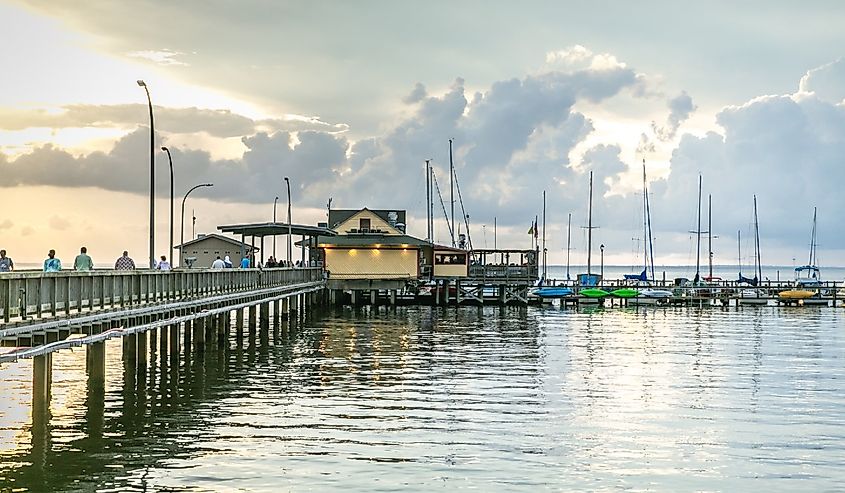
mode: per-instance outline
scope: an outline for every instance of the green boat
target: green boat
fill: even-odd
[[[623,298],[631,298],[639,296],[640,292],[638,290],[629,288],[621,288],[610,292],[609,294],[616,297]]]
[[[589,288],[587,289],[583,289],[578,292],[578,295],[590,298],[602,298],[611,294],[604,290],[596,288]]]

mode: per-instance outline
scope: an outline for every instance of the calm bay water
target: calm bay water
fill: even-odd
[[[586,491],[609,490],[664,491],[845,491],[845,342],[843,313],[836,309],[760,307],[727,310],[676,308],[565,310],[554,308],[409,308],[337,311],[315,319],[270,345],[216,352],[171,367],[156,361],[136,385],[124,381],[119,341],[109,342],[105,396],[87,392],[84,350],[64,351],[55,356],[50,421],[30,418],[30,362],[0,366],[0,490],[20,488],[36,491],[367,491],[480,489],[487,491]]]

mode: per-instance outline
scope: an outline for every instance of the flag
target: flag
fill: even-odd
[[[537,237],[538,239],[538,230],[537,221],[535,217],[534,227],[533,225],[533,232],[535,240]]]
[[[531,235],[536,235],[535,226],[535,225],[536,224],[532,223],[528,231],[528,234]]]

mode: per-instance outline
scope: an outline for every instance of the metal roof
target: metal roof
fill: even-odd
[[[235,239],[224,236],[219,234],[212,233],[210,234],[206,234],[199,236],[195,239],[186,242],[182,245],[175,245],[174,248],[181,249],[181,247],[185,247],[189,246],[211,239],[216,239],[224,241],[233,244],[239,248],[244,247],[248,250],[254,248],[250,245]],[[256,252],[260,248],[255,247]]]
[[[336,236],[336,232],[328,228],[316,226],[291,224],[275,222],[269,222],[267,223],[258,223],[218,226],[218,230],[239,235],[260,237],[286,235],[290,234],[298,236]]]

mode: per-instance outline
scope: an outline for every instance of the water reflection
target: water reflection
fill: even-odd
[[[213,491],[223,488],[262,491],[293,489],[339,490],[471,488],[514,490],[587,490],[624,488],[680,491],[731,489],[789,489],[836,490],[845,487],[838,463],[845,450],[840,423],[845,417],[845,373],[841,357],[845,348],[838,311],[759,308],[732,311],[678,308],[561,310],[554,308],[375,308],[343,309],[300,322],[301,326],[259,327],[254,338],[238,341],[235,330],[228,349],[218,349],[215,340],[206,353],[173,355],[160,333],[145,369],[136,371],[120,358],[121,342],[109,341],[105,361],[105,387],[85,375],[96,369],[81,351],[55,354],[53,396],[49,406],[31,406],[29,362],[0,367],[5,402],[0,409],[0,431],[16,443],[0,448],[0,488],[39,491],[143,490],[154,489]]]

